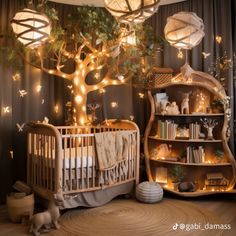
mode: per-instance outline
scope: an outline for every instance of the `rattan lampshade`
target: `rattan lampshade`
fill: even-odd
[[[195,13],[191,12],[180,12],[176,14],[167,18],[167,23],[164,30],[166,40],[173,46],[180,49],[191,49],[200,43],[205,34],[204,31],[204,27],[203,20],[196,15]]]
[[[11,23],[12,25],[13,30],[16,35],[17,39],[21,42],[27,47],[35,48],[35,47],[39,46],[46,40],[47,40],[50,34],[51,29],[49,19],[44,15],[36,11],[29,9],[24,9],[18,12],[17,12],[13,19]]]
[[[106,8],[113,16],[117,18],[118,21],[123,22],[132,22],[139,23],[143,22],[148,18],[154,14],[158,9],[160,0],[104,0]]]

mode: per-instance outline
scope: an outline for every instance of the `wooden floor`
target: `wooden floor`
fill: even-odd
[[[204,197],[191,199],[187,199],[179,198],[179,200],[184,201],[191,202],[191,203],[201,207],[204,209],[206,209],[222,219],[224,219],[224,223],[227,223],[231,225],[231,230],[225,230],[223,234],[225,236],[235,236],[236,234],[236,196],[212,196],[208,197]],[[7,217],[7,211],[5,206],[0,206],[0,236],[24,236],[28,235],[27,230],[28,226],[19,224],[16,224],[10,223]],[[173,196],[169,195],[165,197],[169,199],[173,198]],[[176,235],[181,235],[181,234],[176,232]]]

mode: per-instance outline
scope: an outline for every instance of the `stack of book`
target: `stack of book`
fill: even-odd
[[[177,127],[178,125],[173,122],[175,121],[170,121],[168,120],[164,121],[158,120],[157,129],[157,134],[159,138],[164,139],[175,139],[176,137],[176,133]]]
[[[197,147],[193,147],[189,146],[187,148],[187,163],[204,163],[205,161],[205,152],[203,147],[201,146]]]
[[[196,123],[190,123],[189,126],[189,139],[199,139],[200,130],[201,128],[200,124]]]

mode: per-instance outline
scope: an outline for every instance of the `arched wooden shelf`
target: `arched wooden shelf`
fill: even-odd
[[[221,172],[226,175],[229,182],[227,188],[223,191],[212,191],[200,189],[194,192],[180,192],[163,186],[164,189],[177,195],[181,196],[190,197],[222,193],[236,193],[234,188],[236,181],[236,161],[228,145],[229,137],[228,131],[230,126],[228,125],[230,112],[229,103],[227,103],[228,96],[227,96],[223,87],[214,77],[204,72],[194,71],[190,68],[190,73],[184,74],[180,73],[171,79],[169,78],[165,80],[161,79],[155,83],[156,87],[148,89],[147,93],[151,108],[150,117],[144,135],[144,148],[146,169],[149,181],[156,181],[156,171],[157,167],[179,165],[184,167],[189,174],[189,178],[191,179],[191,174],[196,177],[199,171],[199,177],[205,175],[210,172]],[[173,89],[178,88],[179,92],[183,88],[193,90],[199,88],[207,91],[212,97],[214,96],[224,101],[224,109],[223,113],[198,114],[194,113],[192,114],[168,115],[162,115],[161,113],[157,113],[155,109],[155,104],[153,96],[153,93],[164,89],[171,92],[171,88]],[[209,140],[199,139],[195,140],[177,139],[164,139],[156,136],[154,123],[159,119],[165,120],[174,119],[200,119],[201,117],[206,118],[219,119],[221,122],[220,130],[216,140]],[[224,155],[227,160],[223,163],[212,164],[204,163],[194,163],[168,162],[160,160],[153,160],[150,155],[153,150],[159,143],[164,143],[176,145],[199,145],[205,145],[215,147],[214,145],[221,145]],[[202,178],[200,182],[203,182]]]
[[[174,115],[170,115],[166,114],[164,115],[160,113],[155,113],[156,116],[168,117],[172,116],[170,117],[195,117],[193,116],[200,117],[211,117],[220,116],[224,116],[224,113],[220,113],[204,114],[184,114]]]
[[[172,142],[178,142],[193,143],[220,143],[224,141],[220,140],[211,140],[195,139],[167,139],[159,138],[155,136],[150,136],[147,138],[159,141]]]
[[[151,159],[149,160],[156,162],[154,161],[167,164],[177,165],[175,164],[182,165],[190,166],[203,167],[209,167],[224,166],[231,166],[231,163],[190,163],[176,162],[168,161],[160,159]]]

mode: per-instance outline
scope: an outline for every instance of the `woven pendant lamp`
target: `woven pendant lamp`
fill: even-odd
[[[204,27],[203,20],[197,16],[194,12],[180,12],[176,14],[167,18],[167,23],[164,30],[166,40],[173,46],[179,49],[191,49],[196,46],[200,43],[205,34],[204,31]]]
[[[160,0],[104,0],[105,4],[105,6],[110,13],[120,22],[128,22],[141,23],[151,16],[157,11],[159,6]]]
[[[40,46],[43,42],[47,40],[50,34],[51,28],[49,20],[46,16],[34,10],[28,9],[26,8],[16,13],[14,17],[11,22],[12,27],[17,39],[27,47],[34,48]]]

